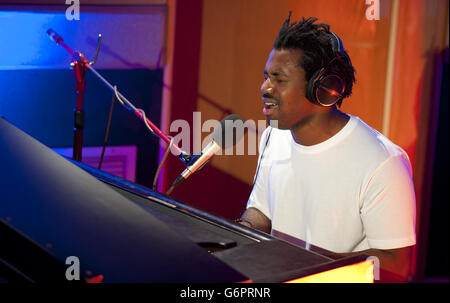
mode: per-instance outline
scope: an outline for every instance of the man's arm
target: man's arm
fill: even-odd
[[[238,221],[241,224],[261,231],[270,234],[271,230],[271,220],[260,211],[257,209],[253,207],[249,207],[249,208],[245,210],[241,217]]]
[[[374,264],[375,266],[379,265],[380,280],[375,282],[408,282],[410,267],[411,256],[412,246],[408,246],[410,247],[406,247],[395,249],[382,250],[380,249],[370,249],[362,251],[350,253],[333,253],[332,257],[336,258],[336,256],[346,257],[360,254],[364,254],[375,257],[379,260],[379,264]]]
[[[412,246],[402,248],[385,250],[379,249],[370,249],[362,251],[350,253],[336,253],[330,252],[329,258],[330,256],[334,259],[341,257],[346,257],[363,254],[378,258],[379,264],[373,264],[379,267],[380,280],[375,282],[408,282],[410,266]],[[249,207],[242,215],[239,221],[239,223],[248,227],[256,229],[266,233],[271,233],[271,220],[264,215],[261,211],[253,207]]]

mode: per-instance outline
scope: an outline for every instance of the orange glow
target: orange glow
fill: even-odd
[[[319,273],[296,279],[285,282],[287,283],[374,283],[374,267],[373,260],[368,260],[357,263],[333,269]]]

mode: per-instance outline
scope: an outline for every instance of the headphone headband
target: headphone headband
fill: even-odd
[[[331,38],[333,51],[336,56],[337,52],[341,52],[343,55],[345,52],[345,50],[341,39],[334,33],[330,31],[329,30],[330,38]]]

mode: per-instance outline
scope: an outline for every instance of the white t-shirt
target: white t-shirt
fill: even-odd
[[[263,133],[259,147],[259,168],[255,175],[255,183],[246,208],[255,207],[271,220],[272,229],[286,234],[322,248],[339,253],[359,251],[371,248],[382,249],[391,249],[409,246],[416,244],[415,231],[415,196],[410,162],[406,152],[357,117],[349,115],[349,121],[337,134],[322,143],[311,146],[303,146],[296,143],[289,130],[281,130],[269,127]]]

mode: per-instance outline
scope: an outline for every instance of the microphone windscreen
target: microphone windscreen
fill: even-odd
[[[55,42],[58,43],[63,39],[56,33],[56,32],[51,29],[48,29],[46,32],[50,39]]]
[[[212,135],[212,139],[223,149],[233,146],[243,138],[245,133],[248,129],[244,127],[243,119],[239,115],[235,114],[231,114],[218,123],[215,127]]]

